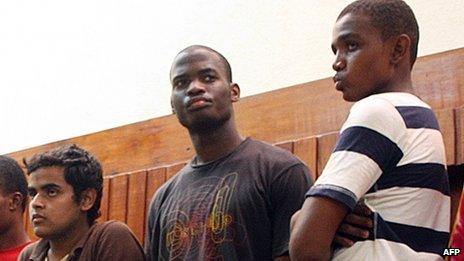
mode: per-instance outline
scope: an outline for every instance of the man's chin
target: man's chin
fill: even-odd
[[[42,238],[46,238],[49,234],[44,228],[34,228],[33,231],[36,236]]]

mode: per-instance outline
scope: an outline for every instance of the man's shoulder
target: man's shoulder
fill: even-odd
[[[25,247],[23,249],[20,253],[17,259],[22,261],[25,260],[29,260],[33,253],[36,254],[41,254],[36,251],[40,251],[41,250],[36,248],[41,248],[44,244],[45,242],[42,240],[44,239],[39,239],[39,240],[29,244]]]
[[[93,225],[90,235],[85,242],[82,249],[81,259],[86,260],[91,257],[97,260],[109,260],[109,258],[117,260],[128,260],[129,256],[133,260],[142,260],[144,255],[143,250],[138,240],[126,224],[119,221],[110,220],[100,224]]]
[[[126,224],[119,221],[113,220],[112,220],[101,223],[95,224],[94,232],[93,230],[92,234],[96,234],[106,236],[127,236],[132,237],[132,233],[130,229]]]
[[[302,163],[298,158],[289,151],[266,142],[249,138],[249,145],[248,143],[250,153],[254,156],[262,159],[268,161],[295,164]]]

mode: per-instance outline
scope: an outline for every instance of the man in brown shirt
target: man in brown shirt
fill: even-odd
[[[102,194],[102,187],[103,181],[101,165],[91,154],[75,145],[71,145],[33,156],[30,160],[24,160],[29,176],[28,190],[31,197],[30,208],[30,216],[33,226],[34,233],[41,239],[25,248],[20,255],[20,260],[45,260],[49,261],[60,260],[144,260],[143,250],[136,238],[125,224],[115,221],[109,221],[99,225],[94,221],[100,215],[99,211]]]

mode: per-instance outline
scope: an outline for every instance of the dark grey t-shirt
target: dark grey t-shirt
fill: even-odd
[[[304,196],[311,183],[308,168],[296,157],[284,150],[259,141],[247,139],[230,154],[213,162],[202,165],[189,164],[159,189],[151,203],[148,218],[148,228],[146,242],[146,252],[149,260],[270,260],[288,252],[289,228],[290,217],[302,206]]]

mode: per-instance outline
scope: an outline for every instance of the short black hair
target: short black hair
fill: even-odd
[[[338,17],[337,20],[349,13],[358,14],[364,14],[370,17],[373,25],[380,30],[383,42],[393,36],[397,36],[401,34],[407,34],[411,40],[411,45],[410,50],[411,58],[410,62],[411,68],[416,61],[419,37],[419,29],[417,21],[411,8],[402,0],[359,0],[350,4],[344,8]]]
[[[27,181],[24,172],[16,161],[9,157],[0,155],[0,193],[10,193],[19,192],[22,196],[22,202],[21,204],[23,213],[25,211],[28,199]]]
[[[183,52],[199,49],[204,49],[211,52],[215,53],[219,57],[223,64],[226,70],[226,76],[228,77],[228,81],[231,82],[232,82],[232,71],[230,63],[228,61],[222,54],[215,50],[209,47],[201,45],[193,45],[188,47],[187,47],[180,51],[176,56],[176,57]]]
[[[91,188],[96,190],[97,196],[94,205],[87,212],[87,220],[90,226],[100,215],[100,207],[102,195],[103,180],[102,169],[101,165],[95,157],[87,151],[73,144],[57,148],[53,150],[35,155],[28,160],[24,159],[23,161],[27,169],[27,173],[30,174],[40,168],[46,167],[59,166],[64,167],[64,177],[67,183],[73,187],[74,195],[74,199],[78,204],[81,199],[81,193],[87,189]]]

